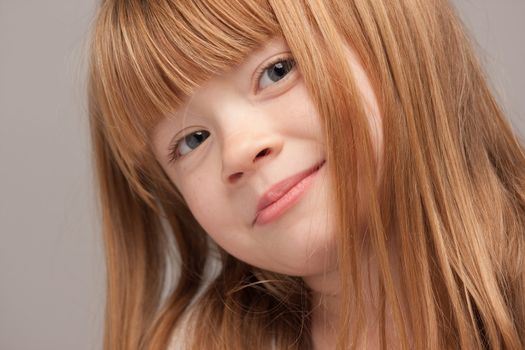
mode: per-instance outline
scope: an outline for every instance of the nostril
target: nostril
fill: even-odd
[[[256,158],[263,157],[271,153],[270,149],[268,148],[265,149],[259,152],[256,156]]]
[[[242,172],[238,172],[229,176],[229,180],[232,182],[234,182],[241,177],[243,173]]]
[[[252,161],[252,163],[255,163],[258,159],[266,156],[273,152],[271,148],[265,148],[256,154],[255,158]],[[244,174],[243,170],[242,172],[237,172],[230,175],[227,178],[230,183],[234,183],[238,181]],[[248,170],[250,169],[245,169]]]

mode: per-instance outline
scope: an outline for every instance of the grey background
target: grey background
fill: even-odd
[[[93,193],[84,88],[86,34],[94,13],[95,0],[46,0],[0,0],[0,298],[0,349],[23,350],[101,349],[104,296],[104,268],[96,206]],[[523,39],[525,32],[525,0],[455,0],[467,26],[474,33],[482,60],[490,74],[493,85],[514,127],[521,135],[525,135],[525,67],[525,47]]]

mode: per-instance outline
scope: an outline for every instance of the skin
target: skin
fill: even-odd
[[[302,277],[313,291],[315,308],[312,328],[317,349],[332,348],[331,336],[337,316],[339,286],[334,239],[334,205],[330,199],[331,183],[326,164],[317,173],[310,188],[298,202],[277,219],[264,225],[253,225],[257,205],[262,195],[274,184],[311,167],[327,157],[319,118],[296,67],[280,80],[274,82],[266,75],[259,81],[254,74],[258,67],[264,67],[273,57],[292,58],[289,50],[282,38],[274,38],[249,56],[242,64],[223,75],[215,77],[199,88],[183,106],[159,123],[153,133],[153,148],[158,161],[183,196],[196,219],[216,243],[235,257],[257,267],[284,274]],[[376,159],[381,163],[383,142],[378,104],[370,82],[352,50],[348,47],[348,60],[362,94],[369,116],[371,134],[376,153]],[[170,161],[170,146],[183,136],[203,129],[211,135],[197,147],[174,161]],[[189,151],[187,146],[178,149]]]

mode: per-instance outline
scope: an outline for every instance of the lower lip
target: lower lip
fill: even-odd
[[[256,225],[263,225],[275,220],[285,213],[289,209],[299,202],[303,196],[311,186],[315,177],[324,165],[323,166],[299,182],[284,195],[279,199],[263,209],[258,213],[254,223]]]

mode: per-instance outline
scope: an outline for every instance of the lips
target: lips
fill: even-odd
[[[324,164],[326,160],[322,160],[322,161],[307,169],[301,172],[283,180],[273,185],[261,198],[258,203],[257,208],[257,216],[262,210],[271,205],[280,199],[285,195],[300,182],[321,168]]]

